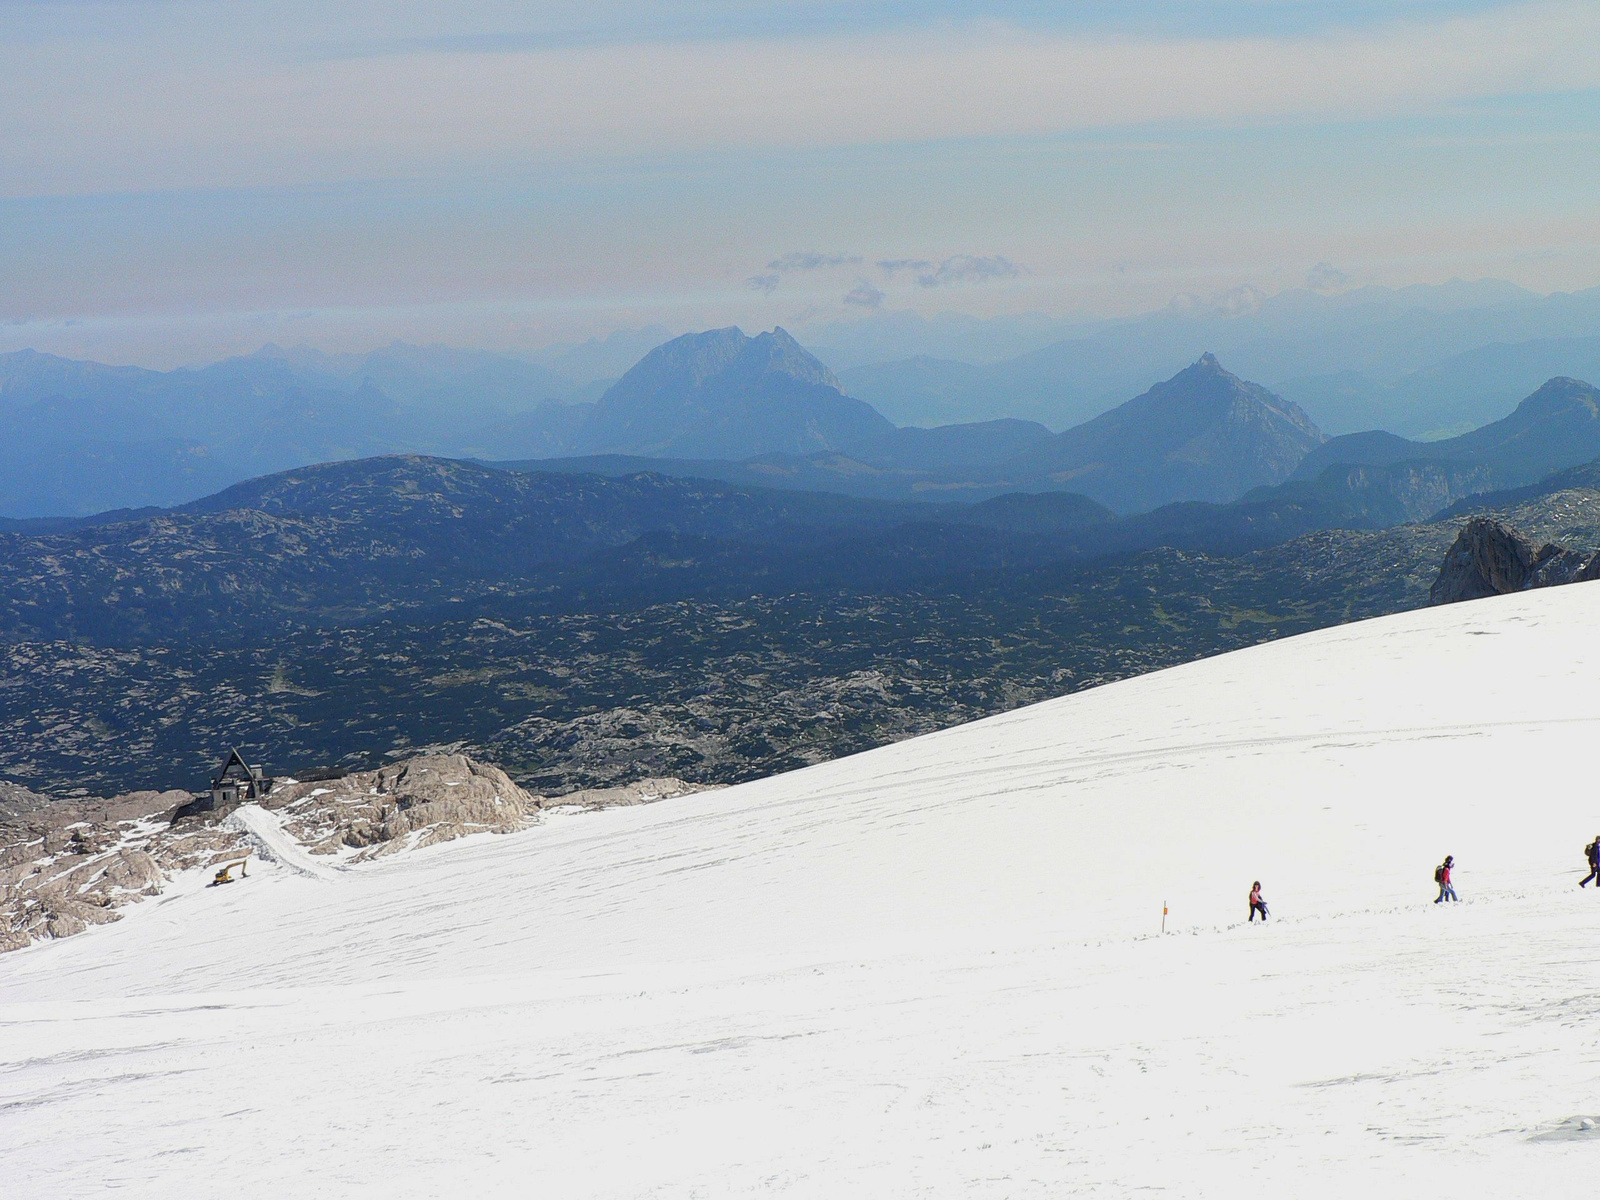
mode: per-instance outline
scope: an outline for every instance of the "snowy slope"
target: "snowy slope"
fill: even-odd
[[[1600,1105],[1600,894],[1578,891],[1582,847],[1600,828],[1593,750],[1600,725],[1600,585],[1584,584],[1371,621],[1226,655],[777,778],[650,806],[555,818],[526,833],[456,843],[314,879],[267,861],[240,886],[178,888],[109,927],[0,958],[0,1178],[5,1196],[226,1194],[250,1196],[864,1196],[1261,1195],[1561,1195],[1593,1172]],[[1461,906],[1433,907],[1433,864],[1455,854]],[[1259,877],[1276,918],[1268,928],[1242,926],[1246,890]]]

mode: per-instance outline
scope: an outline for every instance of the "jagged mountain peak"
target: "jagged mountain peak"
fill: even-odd
[[[606,394],[625,392],[640,385],[657,386],[670,382],[680,385],[697,386],[726,369],[738,356],[748,339],[739,327],[730,326],[719,329],[681,335],[653,349],[623,375]]]
[[[736,326],[682,335],[652,350],[601,397],[580,438],[587,452],[644,454],[652,456],[744,459],[764,453],[803,454],[854,449],[891,433],[894,427],[868,404],[845,395],[833,373],[780,327],[751,338]]]
[[[769,332],[764,332],[749,340],[741,355],[741,360],[759,366],[762,370],[783,374],[802,381],[842,391],[841,384],[831,370],[802,346],[780,325]]]
[[[762,375],[786,376],[801,382],[842,390],[835,375],[780,326],[750,338],[737,325],[684,335],[669,341],[648,353],[614,385],[612,391],[624,392],[641,384],[652,387],[667,385],[699,387],[726,373],[745,383]]]

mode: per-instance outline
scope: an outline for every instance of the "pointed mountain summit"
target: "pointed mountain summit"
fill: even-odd
[[[1308,455],[1296,473],[1301,478],[1314,478],[1331,465],[1390,465],[1402,462],[1426,461],[1474,464],[1488,468],[1493,487],[1512,487],[1534,482],[1555,471],[1600,458],[1600,390],[1581,380],[1556,376],[1520,402],[1509,416],[1456,437],[1430,442],[1413,441],[1379,431],[1347,435],[1329,441]]]
[[[1019,472],[1041,474],[1123,512],[1140,511],[1181,500],[1232,501],[1252,488],[1282,482],[1325,436],[1299,406],[1225,370],[1213,354],[1206,353],[1194,364],[1140,396],[1057,436],[1049,447],[1011,466]]]
[[[834,374],[781,328],[749,338],[737,326],[678,337],[651,351],[601,397],[580,438],[586,451],[663,457],[744,459],[763,454],[807,454],[823,451],[846,451],[891,434],[894,427],[868,404],[844,395]]]

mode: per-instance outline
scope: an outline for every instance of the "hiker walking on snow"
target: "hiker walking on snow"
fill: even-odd
[[[1586,860],[1590,869],[1588,874],[1580,883],[1580,887],[1586,886],[1591,880],[1596,881],[1597,891],[1600,891],[1600,835],[1585,847]]]
[[[1261,895],[1261,885],[1260,881],[1254,881],[1249,897],[1250,914],[1248,920],[1253,923],[1258,912],[1264,924],[1267,920],[1268,914],[1267,906]]]
[[[1458,900],[1451,881],[1453,862],[1453,856],[1447,854],[1441,866],[1436,869],[1435,880],[1440,885],[1440,892],[1435,901],[1436,904],[1448,899],[1453,902]]]

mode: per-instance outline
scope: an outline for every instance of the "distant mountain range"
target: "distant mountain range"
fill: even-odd
[[[1206,300],[1186,296],[1155,312],[1115,319],[1041,321],[1035,317],[978,319],[893,313],[807,331],[808,343],[837,368],[844,387],[899,423],[930,424],[1009,416],[1036,420],[1057,429],[1083,422],[1211,350],[1235,370],[1301,406],[1334,434],[1382,426],[1412,437],[1433,437],[1479,426],[1553,375],[1600,378],[1600,288],[1542,296],[1499,280],[1397,288],[1367,287],[1331,294],[1296,288],[1269,297],[1246,287]]]
[[[599,456],[511,465],[623,475],[648,470],[670,475],[716,478],[744,485],[834,491],[882,498],[978,499],[1020,491],[1076,490],[1121,513],[1145,512],[1184,500],[1232,501],[1319,514],[1326,526],[1371,527],[1421,519],[1473,493],[1525,484],[1600,455],[1600,397],[1587,382],[1561,378],[1548,381],[1506,417],[1459,437],[1423,443],[1378,430],[1326,439],[1300,407],[1227,372],[1213,356],[1206,355],[1167,382],[1079,427],[1055,436],[1022,422],[1009,441],[986,425],[951,426],[929,432],[975,447],[986,434],[990,448],[1013,451],[929,465],[886,457],[874,448],[799,456],[769,455],[740,462]]]
[[[1150,508],[1172,499],[1230,499],[1252,486],[1279,481],[1320,434],[1295,407],[1227,374],[1212,358],[1080,430],[1057,436],[1038,423],[1008,419],[925,428],[897,427],[867,404],[846,394],[831,371],[780,328],[752,337],[732,327],[675,338],[651,351],[593,402],[561,398],[572,385],[544,368],[496,355],[395,345],[354,360],[273,348],[196,371],[157,372],[73,362],[27,352],[0,357],[0,509],[18,518],[177,504],[250,476],[316,462],[414,450],[499,459],[568,457],[585,467],[598,455],[665,464],[669,474],[701,473],[746,482],[781,482],[879,496],[980,499],[1010,491],[1079,490],[1123,510]]]
[[[396,345],[355,358],[273,348],[197,370],[155,371],[77,362],[28,351],[0,356],[0,512],[15,517],[58,516],[183,503],[249,477],[313,463],[402,451],[499,458],[616,453],[741,461],[762,456],[844,452],[887,468],[942,469],[999,461],[1050,437],[1042,426],[1016,420],[937,429],[898,429],[868,405],[844,394],[831,372],[780,328],[752,338],[733,328],[680,337],[655,348],[594,400],[574,399],[583,389],[544,367],[493,354]]]
[[[894,425],[781,328],[750,337],[732,327],[681,336],[656,347],[596,395],[551,368],[502,355],[397,344],[359,357],[272,348],[196,370],[156,371],[77,362],[29,352],[0,356],[0,512],[22,518],[181,504],[252,476],[314,463],[400,452],[541,464],[548,469],[623,474],[645,470],[759,486],[837,491],[869,498],[976,501],[1016,491],[1076,490],[1124,514],[1191,499],[1222,503],[1328,466],[1389,466],[1405,461],[1449,463],[1450,489],[1513,485],[1581,460],[1591,443],[1565,432],[1519,439],[1520,466],[1469,446],[1501,436],[1492,430],[1436,443],[1373,433],[1324,441],[1313,416],[1293,399],[1232,375],[1210,352],[1139,395],[1056,435],[1040,423],[1011,416],[927,427]],[[1456,388],[1465,374],[1504,381],[1546,363],[1583,357],[1600,339],[1571,338],[1533,346],[1480,348],[1458,363],[1431,368],[1435,386]],[[1370,331],[1375,311],[1395,320],[1454,322],[1490,303],[1526,317],[1532,301],[1469,287],[1450,304],[1397,310],[1397,300],[1295,302]],[[1217,315],[1176,310],[1037,352],[1041,364],[1059,351],[1079,362],[1125,362],[1116,346],[1158,346],[1162,329],[1232,329]],[[963,365],[918,360],[926,381],[954,387],[973,376]],[[1322,395],[1358,396],[1363,385],[1349,372],[1321,377]],[[1280,296],[1251,317],[1298,330]],[[1429,469],[1408,511],[1439,498],[1440,470]],[[1538,298],[1537,311],[1586,311],[1587,297]],[[595,365],[626,347],[608,344],[588,348]]]
[[[820,489],[886,498],[977,499],[1014,492],[1077,491],[1120,512],[1139,512],[1180,500],[1230,501],[1250,489],[1286,480],[1308,450],[1324,440],[1314,423],[1299,408],[1228,372],[1209,353],[1171,379],[1086,424],[1053,436],[1043,425],[1012,420],[931,428],[859,427],[816,454],[769,453],[741,461],[702,459],[657,459],[641,455],[590,455],[526,465],[617,474],[651,470],[674,475],[719,478],[742,484]]]
[[[603,394],[573,438],[577,451],[653,456],[740,459],[761,453],[801,454],[865,446],[892,436],[896,428],[868,404],[845,395],[831,372],[781,328],[751,338],[733,327],[676,338],[650,352]]]
[[[352,361],[274,347],[200,369],[163,372],[78,362],[26,351],[0,356],[0,512],[20,517],[79,514],[115,508],[174,504],[206,495],[241,479],[308,463],[457,444],[465,432],[492,425],[510,405],[533,406],[574,387],[544,368],[485,353],[394,345]]]
[[[1526,395],[1554,376],[1600,379],[1600,335],[1491,344],[1449,358],[1385,384],[1359,372],[1349,371],[1283,381],[1277,388],[1317,414],[1325,427],[1342,433],[1380,427],[1393,429],[1414,439],[1433,440],[1453,436],[1489,422],[1504,412],[1508,398]]]

